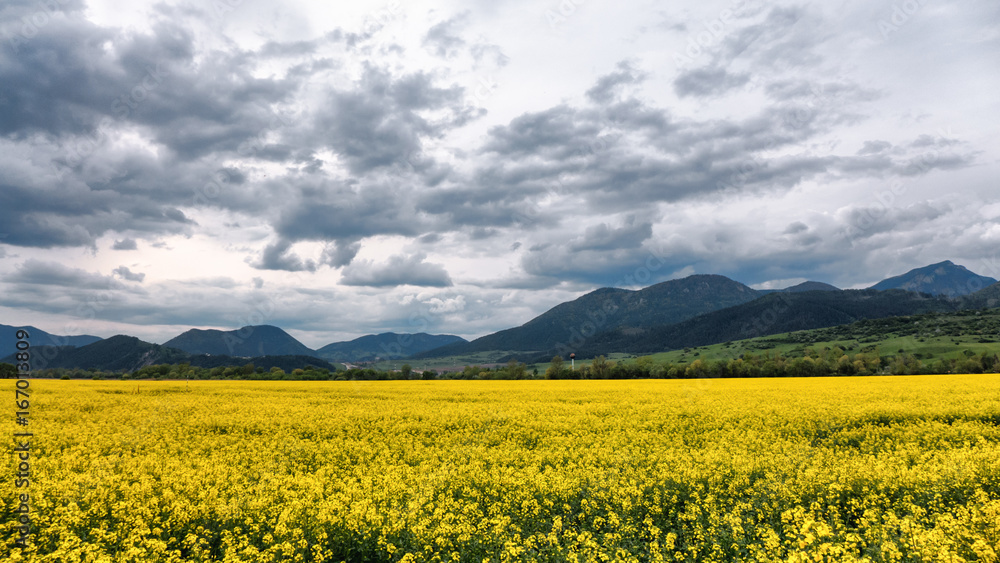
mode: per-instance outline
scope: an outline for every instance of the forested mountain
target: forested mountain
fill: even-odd
[[[989,308],[1000,307],[1000,283],[996,283],[992,285],[965,297],[963,301],[968,308]]]
[[[531,361],[575,352],[582,357],[619,352],[644,353],[704,345],[778,333],[835,326],[860,320],[1000,306],[1000,286],[990,277],[978,275],[947,260],[889,278],[866,290],[841,290],[827,283],[809,281],[780,290],[759,291],[720,275],[696,275],[660,283],[638,290],[601,288],[554,307],[522,325],[487,335],[470,342],[453,335],[383,333],[329,344],[314,352],[277,326],[249,326],[230,331],[190,329],[160,346],[120,335],[103,341],[95,336],[58,337],[30,326],[33,367],[74,367],[130,371],[147,364],[184,362],[206,366],[245,364],[248,359],[282,356],[284,360],[267,360],[280,367],[308,362],[317,367],[331,366],[328,361],[355,362],[386,358],[430,358],[492,352]],[[0,324],[0,350],[6,350],[7,361],[12,361],[16,327]]]
[[[191,354],[178,349],[146,342],[131,336],[117,335],[80,348],[41,346],[32,348],[32,369],[61,368],[92,369],[114,372],[131,372],[150,365],[187,363],[193,366],[210,368],[224,366],[240,366],[251,363],[266,370],[276,366],[288,371],[308,365],[333,371],[336,367],[322,359],[303,355],[267,355],[251,357],[235,357],[224,355]],[[8,356],[0,361],[6,363],[14,363],[14,357]]]
[[[859,320],[952,311],[962,308],[961,303],[944,297],[899,290],[869,290],[815,291],[770,294],[752,302],[705,314],[677,324],[649,328],[641,331],[612,330],[596,336],[584,347],[573,350],[584,358],[614,352],[649,353],[712,344],[780,333],[848,324]]]
[[[246,326],[237,330],[227,331],[191,329],[164,343],[165,346],[179,349],[192,354],[226,355],[240,357],[246,357],[272,355],[298,355],[315,356],[316,352],[307,347],[280,328],[268,325]]]
[[[89,335],[66,336],[54,335],[33,326],[13,326],[0,324],[0,356],[6,356],[16,351],[16,334],[19,329],[26,329],[30,335],[28,341],[32,347],[45,346],[60,346],[79,347],[99,341],[100,337]]]
[[[374,335],[366,335],[350,341],[331,343],[317,350],[315,355],[333,362],[349,362],[372,361],[377,357],[386,358],[399,358],[409,356],[451,344],[468,342],[464,339],[454,335],[433,335],[424,333],[410,334],[399,334],[391,332]]]
[[[791,293],[810,291],[840,291],[840,289],[832,285],[823,282],[813,281],[808,281],[786,288],[780,291]]]
[[[76,368],[85,369],[94,368],[106,371],[131,371],[147,365],[167,363],[181,363],[191,356],[180,350],[146,342],[132,336],[118,335],[79,348],[67,347],[33,347],[31,365],[33,370],[49,368]],[[0,361],[8,362],[12,359],[8,357]]]
[[[970,294],[997,283],[996,279],[976,274],[970,271],[963,266],[957,265],[950,261],[945,261],[936,264],[914,269],[904,274],[888,278],[874,285],[871,289],[881,290],[894,289],[899,289],[953,297],[957,297]]]
[[[627,334],[642,328],[680,322],[706,312],[722,309],[757,299],[761,294],[740,283],[720,275],[694,275],[683,279],[667,281],[639,290],[602,288],[555,307],[519,327],[508,329],[476,339],[469,343],[448,345],[413,357],[439,357],[491,350],[540,352],[583,341],[599,332],[618,327]]]

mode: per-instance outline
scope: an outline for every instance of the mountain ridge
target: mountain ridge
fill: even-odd
[[[159,346],[193,356],[208,355],[233,359],[273,356],[311,357],[324,361],[368,361],[377,357],[421,359],[487,351],[504,351],[521,358],[529,354],[567,353],[595,349],[628,352],[641,345],[701,345],[721,334],[728,340],[746,335],[734,333],[733,323],[742,318],[745,324],[767,312],[754,309],[791,303],[795,306],[782,315],[775,330],[800,330],[891,314],[910,315],[929,310],[946,310],[950,307],[985,308],[1000,306],[1000,283],[995,282],[972,293],[960,294],[993,280],[946,260],[888,278],[866,290],[842,290],[822,282],[809,281],[779,290],[756,290],[724,276],[701,274],[655,284],[637,290],[603,287],[556,305],[519,326],[484,335],[470,342],[453,334],[403,334],[387,332],[329,344],[317,350],[310,349],[279,327],[268,325],[248,326],[229,331],[191,329],[177,336]],[[62,356],[103,341],[95,336],[58,337],[35,327],[25,327],[33,335],[34,358],[44,362],[47,355]],[[0,324],[0,331],[7,330],[12,349],[17,327]],[[613,343],[626,347],[621,350],[607,348]],[[174,357],[169,352],[155,352],[164,358]],[[138,344],[123,347],[133,354]],[[902,285],[913,289],[888,288],[892,285]],[[139,358],[129,357],[123,362],[138,362]],[[114,363],[114,358],[105,358],[104,364]],[[707,334],[713,330],[719,333],[713,338]]]
[[[315,356],[315,351],[307,347],[282,329],[272,325],[248,325],[235,330],[225,331],[210,329],[191,329],[164,343],[163,346],[176,348],[192,354],[225,355],[237,357],[247,357],[273,355],[298,355]]]
[[[64,346],[79,347],[99,341],[102,338],[91,335],[82,335],[68,336],[56,335],[30,325],[16,326],[0,324],[0,358],[16,352],[16,334],[18,330],[27,330],[30,336],[28,340],[32,347],[43,346]]]
[[[649,353],[701,346],[801,330],[831,327],[867,319],[875,319],[935,312],[950,312],[963,308],[962,302],[943,297],[896,289],[882,291],[869,288],[861,290],[778,292],[767,295],[757,300],[723,310],[711,312],[676,324],[656,327],[637,335],[610,331],[594,337],[592,350],[581,350],[581,356],[588,357],[611,352]]]
[[[997,283],[996,279],[986,276],[975,274],[963,266],[954,264],[950,259],[935,264],[913,269],[903,274],[885,279],[870,287],[877,290],[899,289],[952,297],[958,297],[971,294]]]
[[[385,333],[367,335],[348,341],[330,343],[316,350],[317,356],[330,361],[345,362],[371,361],[377,357],[388,358],[402,358],[450,344],[465,343],[469,341],[456,335],[419,333],[412,334],[406,333],[385,332]]]
[[[679,322],[709,311],[717,310],[757,299],[761,294],[745,285],[720,275],[707,275],[702,274],[658,283],[639,290],[630,290],[618,288],[599,288],[573,300],[561,303],[521,325],[478,338],[465,344],[449,345],[411,356],[416,359],[464,354],[490,350],[537,351],[574,346],[573,342],[584,341],[603,330],[619,327],[640,327]]]
[[[224,366],[236,366],[251,363],[263,368],[279,367],[286,371],[307,365],[335,371],[336,367],[322,359],[311,356],[297,355],[268,355],[245,357],[235,357],[226,355],[192,354],[179,349],[143,341],[136,337],[125,335],[116,335],[79,348],[47,346],[33,347],[32,370],[38,370],[50,368],[89,369],[117,372],[132,372],[150,365],[187,363],[193,366],[210,368]],[[6,356],[0,362],[12,363],[13,356]]]

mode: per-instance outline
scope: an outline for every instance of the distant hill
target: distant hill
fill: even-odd
[[[293,355],[316,356],[315,352],[278,327],[267,325],[247,326],[237,330],[227,331],[191,329],[164,343],[164,346],[175,348],[193,354],[226,355],[240,357],[247,357],[271,355]]]
[[[786,288],[780,291],[791,293],[810,291],[840,291],[840,289],[832,285],[823,282],[813,281],[808,281]]]
[[[27,330],[30,335],[29,342],[33,348],[40,346],[62,346],[79,347],[99,341],[100,337],[88,335],[66,336],[54,335],[32,326],[22,326],[18,327],[0,324],[0,356],[6,356],[16,351],[16,332],[21,329]]]
[[[581,344],[594,334],[618,327],[626,333],[643,328],[680,322],[701,314],[748,302],[758,298],[761,294],[740,283],[720,275],[694,275],[683,279],[667,281],[639,290],[629,290],[614,288],[602,288],[555,307],[519,327],[508,329],[476,339],[471,342],[448,345],[414,356],[416,358],[439,357],[493,350],[525,352],[546,350]]]
[[[79,348],[65,347],[47,347],[37,350],[32,363],[32,369],[59,368],[77,368],[84,369],[95,368],[106,371],[133,371],[147,365],[185,362],[190,355],[182,351],[146,342],[131,336],[117,335]],[[9,361],[9,357],[0,361]]]
[[[963,300],[966,306],[970,308],[993,308],[1000,307],[1000,283],[996,283],[981,290],[966,296]]]
[[[377,357],[386,358],[401,358],[424,352],[450,344],[467,343],[465,339],[452,335],[433,335],[424,333],[410,334],[399,334],[391,332],[374,335],[366,335],[350,341],[332,343],[318,349],[314,355],[330,361],[339,362],[349,362],[372,361]]]
[[[250,363],[268,370],[272,367],[279,367],[287,372],[308,365],[333,371],[336,367],[324,360],[306,355],[269,355],[250,357],[235,357],[224,355],[191,354],[178,349],[146,342],[132,336],[118,335],[80,348],[44,346],[33,348],[32,368],[37,370],[49,368],[94,369],[113,372],[131,372],[150,365],[187,363],[193,366],[209,368],[224,366],[240,366]],[[13,364],[13,356],[8,356],[0,361]]]
[[[790,293],[809,291],[840,291],[840,289],[832,285],[823,282],[811,281],[807,281],[799,284],[781,289],[760,289],[755,290],[762,295],[781,292]]]
[[[677,324],[650,328],[642,331],[613,330],[596,336],[587,347],[576,350],[584,358],[612,352],[652,353],[689,347],[694,347],[794,331],[828,327],[846,324],[865,319],[874,319],[937,312],[948,312],[960,309],[961,305],[942,296],[931,297],[924,294],[899,290],[867,290],[780,292],[771,294],[754,301],[699,316]]]
[[[997,283],[996,279],[976,274],[961,266],[948,261],[944,261],[936,264],[914,269],[904,274],[886,279],[874,285],[871,289],[881,290],[900,289],[950,297],[956,297],[970,294]]]

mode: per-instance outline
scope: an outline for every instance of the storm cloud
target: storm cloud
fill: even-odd
[[[999,148],[989,125],[1000,109],[995,93],[1000,50],[994,29],[1000,13],[989,4],[928,6],[890,29],[893,5],[852,1],[836,8],[787,2],[685,2],[665,7],[588,4],[557,23],[546,17],[546,7],[524,2],[454,8],[422,3],[276,7],[253,0],[239,3],[138,2],[128,13],[106,0],[7,1],[0,9],[0,280],[6,324],[30,324],[35,313],[104,334],[129,331],[162,341],[191,326],[230,328],[254,316],[296,332],[314,346],[375,331],[419,329],[475,336],[523,323],[549,307],[603,285],[647,284],[691,273],[718,273],[764,288],[788,280],[817,279],[842,287],[857,287],[945,258],[993,278],[1000,238],[1000,205],[995,186]]]

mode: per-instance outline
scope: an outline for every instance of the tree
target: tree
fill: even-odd
[[[609,364],[605,356],[601,355],[593,359],[590,368],[590,377],[597,379],[605,379],[609,377],[613,364]]]
[[[515,359],[511,358],[506,365],[506,378],[511,379],[524,379],[526,371],[526,367],[525,364],[519,362]]]
[[[550,366],[545,373],[546,379],[558,379],[562,377],[563,367],[563,360],[561,356],[557,355],[552,358]]]
[[[412,372],[412,368],[413,367],[408,364],[404,364],[401,369],[401,374],[403,379],[409,379]]]
[[[17,370],[15,366],[11,364],[5,363],[0,363],[0,378],[6,379],[9,378],[17,378]]]
[[[685,375],[690,378],[704,378],[708,376],[708,370],[701,358],[693,361],[685,370]]]

